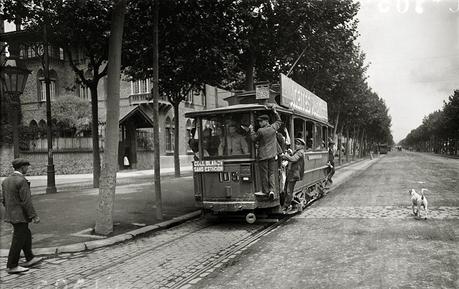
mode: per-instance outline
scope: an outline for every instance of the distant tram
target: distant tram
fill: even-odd
[[[386,144],[379,144],[379,146],[378,146],[380,154],[387,154],[389,150],[389,146]]]
[[[227,98],[228,106],[207,110],[186,113],[186,117],[195,119],[195,131],[192,141],[196,155],[193,164],[194,190],[196,204],[207,214],[220,215],[239,215],[244,217],[248,223],[253,223],[259,214],[274,214],[281,213],[284,197],[282,176],[279,161],[276,168],[276,197],[272,199],[262,196],[256,196],[255,192],[261,191],[261,181],[257,157],[258,153],[257,143],[252,142],[250,136],[242,127],[254,124],[257,117],[262,114],[269,114],[271,123],[275,122],[271,107],[275,107],[281,118],[283,125],[278,132],[291,139],[291,149],[294,149],[294,137],[302,137],[306,142],[303,179],[296,183],[293,202],[297,210],[301,211],[308,203],[322,196],[326,179],[328,157],[327,142],[332,127],[328,121],[327,103],[306,89],[284,75],[281,75],[281,85],[270,87],[266,85],[257,86],[255,91],[239,92]],[[230,142],[229,137],[234,137]]]

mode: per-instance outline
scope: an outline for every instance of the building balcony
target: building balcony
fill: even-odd
[[[135,94],[129,95],[129,101],[130,105],[151,104],[153,103],[153,100],[151,96],[151,93],[141,93],[139,94]],[[168,101],[166,96],[162,96],[160,95],[158,102],[160,112],[161,111],[166,111],[172,108],[172,104]]]

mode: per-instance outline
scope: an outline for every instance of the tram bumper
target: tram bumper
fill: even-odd
[[[257,207],[255,201],[206,201],[202,202],[203,209],[207,209],[216,212],[234,212],[246,210],[253,210]]]

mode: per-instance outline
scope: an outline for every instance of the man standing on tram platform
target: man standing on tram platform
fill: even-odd
[[[277,130],[280,128],[282,123],[279,115],[274,107],[272,107],[274,113],[276,117],[276,121],[272,124],[269,123],[269,116],[265,114],[259,116],[257,120],[259,123],[259,129],[255,132],[252,125],[249,128],[252,141],[259,141],[259,151],[258,153],[262,192],[256,192],[255,195],[260,196],[268,196],[272,199],[275,199],[275,180],[277,171],[276,170],[276,159],[278,152],[278,146],[276,134]]]

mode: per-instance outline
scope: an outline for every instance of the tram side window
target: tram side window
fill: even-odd
[[[328,135],[328,130],[327,126],[322,126],[322,148],[325,149],[326,149],[327,145]]]
[[[241,128],[241,124],[247,126],[250,122],[249,113],[235,113],[233,114],[222,114],[207,118],[203,118],[202,144],[204,156],[206,158],[236,157],[245,156],[249,156],[251,152],[250,136]]]
[[[292,140],[289,133],[290,126],[289,128],[290,122],[290,118],[286,115],[281,114],[281,118],[282,124],[280,128],[277,133],[281,135],[282,139],[277,138],[280,145],[281,145],[281,148],[284,152],[287,148],[291,148],[291,146]]]
[[[304,134],[304,127],[305,123],[304,120],[297,118],[295,118],[294,121],[294,127],[293,131],[294,135],[294,138],[300,138],[305,139]],[[294,142],[293,138],[292,140],[292,144]]]
[[[314,141],[315,147],[314,145],[315,150],[320,150],[322,147],[322,130],[320,124],[316,123],[315,122],[314,129],[315,132],[314,137]]]
[[[304,139],[306,143],[306,148],[308,149],[312,149],[314,146],[314,123],[311,121],[307,121],[306,124],[306,135]]]

